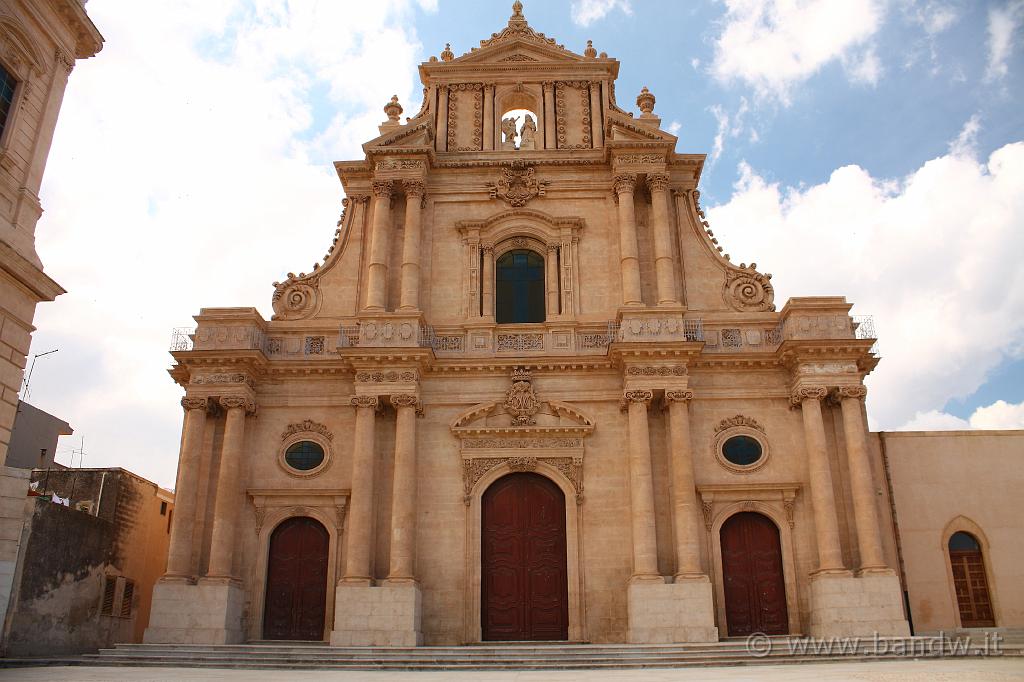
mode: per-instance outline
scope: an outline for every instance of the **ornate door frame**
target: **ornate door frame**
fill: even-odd
[[[343,529],[349,496],[349,490],[248,489],[247,494],[254,504],[257,549],[255,565],[249,568],[251,579],[249,592],[253,611],[248,626],[250,639],[261,639],[265,609],[267,575],[271,535],[278,525],[289,518],[307,516],[320,522],[329,533],[324,636],[324,641],[328,641],[334,623],[335,593],[341,556]]]

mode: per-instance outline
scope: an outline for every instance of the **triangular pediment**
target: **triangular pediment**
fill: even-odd
[[[390,130],[364,144],[362,148],[366,151],[377,148],[392,148],[399,147],[403,148],[432,147],[434,135],[430,119],[425,118],[418,122],[412,122],[403,126],[395,126],[394,130]]]
[[[607,117],[607,139],[611,142],[666,142],[674,144],[677,140],[676,136],[670,134],[655,127],[646,127],[635,119],[628,118],[614,113],[610,113]]]
[[[499,43],[477,48],[457,58],[449,63],[456,64],[472,64],[512,62],[548,62],[573,63],[584,61],[585,57],[572,52],[562,47],[521,37],[513,37]]]

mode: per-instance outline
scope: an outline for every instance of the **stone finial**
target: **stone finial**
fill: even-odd
[[[384,125],[399,125],[400,116],[403,111],[403,109],[399,102],[397,95],[393,95],[389,103],[386,104],[383,109],[388,118],[388,122]]]
[[[654,96],[645,85],[642,89],[636,100],[637,105],[641,111],[641,118],[653,118],[654,116],[653,111],[656,100],[655,96]]]
[[[587,40],[587,46],[584,51],[584,55],[588,58],[594,58],[597,56],[597,52],[593,45],[593,40]]]
[[[523,3],[519,0],[515,0],[512,6],[513,12],[513,17],[522,17]]]
[[[441,53],[440,57],[442,61],[447,62],[454,60],[454,55],[451,49],[450,43],[446,43],[445,48]]]

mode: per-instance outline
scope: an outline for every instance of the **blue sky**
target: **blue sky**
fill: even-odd
[[[847,295],[857,314],[874,314],[884,360],[869,380],[868,412],[873,428],[1024,428],[1024,143],[1024,0],[735,0],[696,2],[526,0],[524,13],[533,27],[580,53],[588,40],[621,62],[618,105],[635,112],[635,96],[644,85],[658,97],[655,112],[680,139],[678,151],[709,153],[700,190],[713,229],[733,258],[772,273],[779,306],[791,295]],[[179,389],[167,378],[169,330],[188,325],[201,306],[256,306],[269,319],[271,282],[312,267],[332,238],[342,199],[332,161],[362,157],[358,145],[376,135],[386,101],[397,93],[409,116],[420,107],[417,65],[449,44],[460,55],[506,25],[511,1],[383,0],[374,3],[267,0],[90,0],[87,9],[108,42],[98,57],[78,64],[70,80],[44,183],[37,246],[49,273],[70,292],[38,310],[32,353],[61,348],[37,364],[30,401],[72,423],[77,436],[61,440],[60,461],[86,436],[86,465],[122,465],[164,484],[172,484],[180,429]]]

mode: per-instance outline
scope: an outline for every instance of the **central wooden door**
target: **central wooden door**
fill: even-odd
[[[720,532],[725,608],[729,636],[743,636],[758,632],[769,634],[786,634],[788,630],[788,617],[779,530],[770,519],[758,513],[743,512],[730,517],[723,525]]]
[[[972,535],[964,532],[956,532],[949,540],[949,553],[955,589],[961,621],[961,627],[993,627],[995,623],[982,553],[980,545]]]
[[[263,635],[264,639],[283,640],[323,640],[325,622],[329,535],[323,525],[310,517],[293,517],[281,523],[271,535],[268,562]]]
[[[482,637],[485,641],[568,640],[568,597],[565,498],[558,486],[543,476],[527,473],[515,473],[499,479],[485,491],[482,501],[482,547],[481,615]]]

